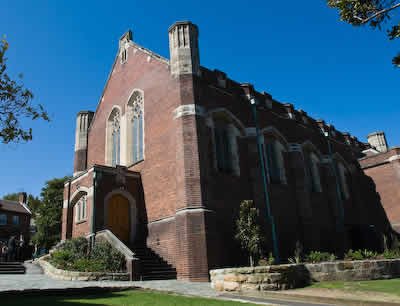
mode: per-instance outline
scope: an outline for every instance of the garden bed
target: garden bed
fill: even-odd
[[[130,275],[126,270],[126,260],[124,256],[107,241],[98,241],[90,248],[88,241],[82,237],[68,240],[63,244],[49,254],[38,261],[47,274],[55,278],[66,280],[129,280]]]
[[[53,266],[49,261],[49,256],[45,256],[38,260],[37,261],[43,269],[45,274],[55,279],[66,280],[92,281],[107,280],[112,280],[125,281],[129,280],[129,273],[121,272],[123,273],[103,272],[85,272],[71,271],[59,269]]]

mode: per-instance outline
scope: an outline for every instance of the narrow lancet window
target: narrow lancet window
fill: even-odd
[[[143,98],[143,94],[139,91],[135,91],[132,95],[128,103],[129,117],[129,122],[130,126],[128,136],[128,144],[130,144],[130,160],[132,164],[140,161],[144,159],[144,125]]]

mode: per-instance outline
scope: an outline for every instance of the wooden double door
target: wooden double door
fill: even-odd
[[[130,222],[132,222],[131,217],[129,201],[124,196],[117,194],[118,195],[113,195],[108,204],[108,219],[107,221],[108,229],[121,240],[126,243],[128,243],[130,239]]]

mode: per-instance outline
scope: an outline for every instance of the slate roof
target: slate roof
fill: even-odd
[[[31,213],[28,208],[18,202],[14,201],[4,200],[0,199],[0,210],[10,211],[20,213],[27,214],[31,214]]]

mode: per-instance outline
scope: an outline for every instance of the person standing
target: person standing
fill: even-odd
[[[0,260],[0,261],[5,262],[7,261],[7,257],[8,249],[6,244],[4,243],[2,243],[0,253],[1,253]]]
[[[24,238],[22,234],[21,233],[18,242],[17,240],[16,248],[17,254],[16,259],[19,261],[23,261],[25,258],[24,253],[25,243]]]
[[[16,245],[15,236],[11,236],[9,240],[8,241],[8,261],[12,261],[15,260]]]

